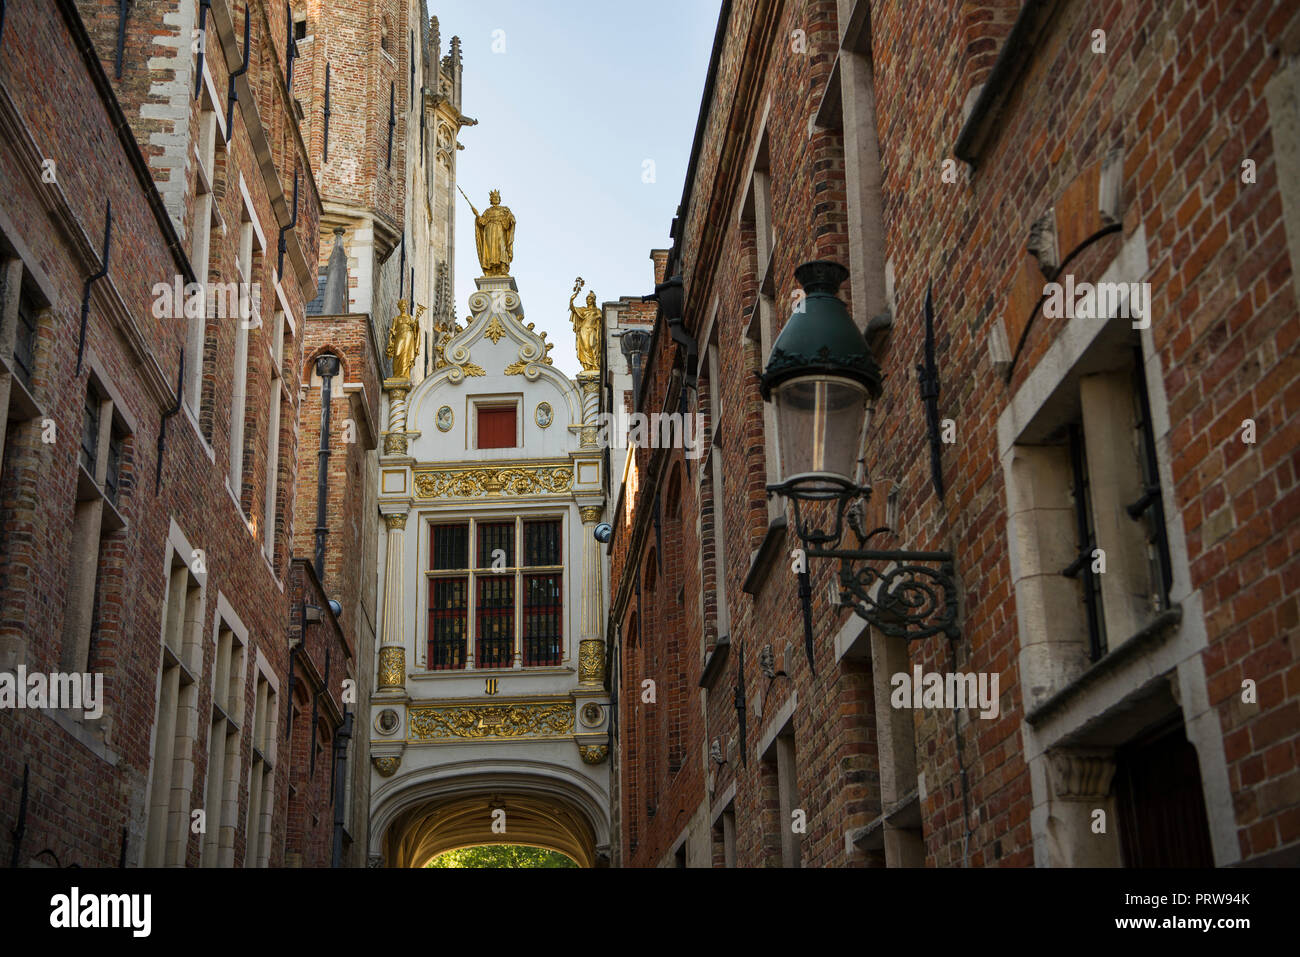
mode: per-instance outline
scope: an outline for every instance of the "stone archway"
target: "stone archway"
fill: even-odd
[[[535,846],[565,854],[582,867],[608,866],[608,821],[603,792],[595,793],[578,778],[556,773],[559,768],[520,768],[476,769],[464,764],[391,781],[376,798],[371,821],[371,848],[382,853],[382,860],[371,859],[374,866],[421,867],[441,853],[469,846],[503,844]],[[494,821],[504,822],[504,832],[493,828]]]
[[[390,867],[421,867],[440,854],[463,847],[490,844],[509,844],[541,847],[564,854],[583,867],[596,867],[597,858],[594,835],[583,815],[563,801],[538,795],[512,793],[482,793],[439,801],[431,801],[409,808],[396,818],[385,833],[384,856]],[[493,831],[494,819],[506,829],[502,832]]]

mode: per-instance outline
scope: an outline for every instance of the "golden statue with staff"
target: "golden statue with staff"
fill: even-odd
[[[578,277],[569,303],[570,315],[576,338],[578,358],[583,368],[584,373],[600,373],[602,316],[594,291],[588,294],[585,307],[578,307],[574,305],[576,298],[586,283],[582,278]]]
[[[409,300],[403,299],[398,303],[399,315],[394,318],[390,330],[386,352],[387,356],[392,359],[393,379],[409,379],[417,357],[420,343],[419,320],[425,311],[426,307],[419,305],[414,316],[409,313]]]
[[[485,277],[507,277],[513,257],[513,248],[516,220],[510,209],[501,205],[500,190],[491,190],[489,208],[480,214],[462,188],[458,187],[474,214],[477,253]]]

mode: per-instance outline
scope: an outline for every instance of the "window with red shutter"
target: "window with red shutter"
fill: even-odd
[[[517,420],[515,406],[491,408],[479,408],[477,412],[478,449],[514,448],[517,444],[516,437]]]

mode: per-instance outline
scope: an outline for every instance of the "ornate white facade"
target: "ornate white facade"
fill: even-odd
[[[550,365],[545,337],[526,323],[515,281],[507,277],[479,279],[469,321],[429,356],[430,375],[414,387],[406,380],[387,381],[379,505],[385,525],[379,551],[380,613],[376,680],[369,721],[372,763],[371,863],[416,867],[445,850],[482,843],[535,844],[566,852],[582,865],[597,866],[608,858],[608,699],[604,686],[604,549],[593,537],[605,507],[604,455],[598,446],[599,376],[585,373],[575,382]]]

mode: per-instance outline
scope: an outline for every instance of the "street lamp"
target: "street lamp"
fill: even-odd
[[[849,274],[843,266],[827,260],[802,264],[794,273],[806,293],[775,343],[761,381],[762,397],[774,405],[780,481],[767,487],[768,495],[782,495],[793,504],[796,532],[808,557],[840,560],[840,599],[853,607],[861,617],[887,635],[916,641],[939,633],[958,638],[956,586],[951,553],[866,549],[869,540],[890,529],[865,530],[863,506],[872,493],[865,462],[865,442],[874,406],[882,394],[883,375],[867,344],[837,292]],[[811,592],[806,571],[799,576],[807,653],[812,664]],[[827,527],[817,518],[826,512],[804,515],[812,503],[834,503],[834,524]],[[840,549],[847,520],[857,540],[855,548]]]

